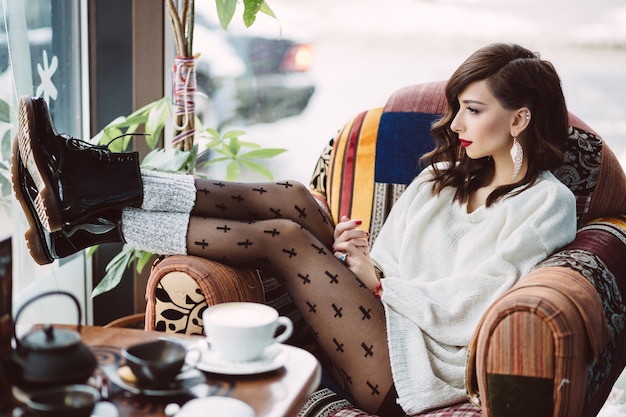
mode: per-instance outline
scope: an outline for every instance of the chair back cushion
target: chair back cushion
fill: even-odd
[[[441,116],[445,109],[445,81],[407,86],[392,94],[384,107],[364,111],[348,122],[331,141],[318,161],[310,186],[312,192],[331,214],[335,222],[343,215],[362,220],[369,231],[373,243],[392,206],[408,185],[424,167],[418,163],[421,156],[433,148],[434,144],[430,131],[431,124]],[[576,196],[579,227],[595,218],[626,213],[626,176],[616,157],[596,132],[575,115],[570,114],[569,139],[563,165],[553,171],[556,177],[569,187]]]

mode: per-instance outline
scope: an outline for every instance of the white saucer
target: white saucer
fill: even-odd
[[[227,375],[251,375],[274,371],[284,366],[287,361],[288,355],[284,345],[276,343],[266,348],[261,357],[255,360],[249,361],[234,361],[225,359],[217,352],[210,349],[205,343],[197,345],[195,349],[191,348],[186,358],[186,363],[199,369],[206,372]],[[197,357],[199,352],[200,358]]]
[[[218,397],[214,396],[200,399],[194,399],[184,404],[182,408],[173,417],[194,417],[204,415],[208,415],[207,412],[213,417],[255,417],[255,412],[249,405],[242,401],[231,397]]]

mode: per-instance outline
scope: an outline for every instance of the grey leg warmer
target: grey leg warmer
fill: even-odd
[[[160,255],[176,255],[176,254],[187,255],[187,250],[186,240],[190,214],[188,213],[180,213],[149,211],[141,209],[131,208],[124,208],[122,214],[122,232],[125,242],[136,248]]]
[[[145,210],[174,212],[185,213],[190,213],[194,205],[196,197],[195,179],[192,175],[174,174],[148,170],[141,170],[141,175],[143,184],[144,192],[143,202],[141,208]]]

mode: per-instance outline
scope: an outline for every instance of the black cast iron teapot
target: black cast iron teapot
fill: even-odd
[[[40,294],[32,298],[19,308],[16,314],[13,327],[13,335],[15,339],[15,348],[9,360],[10,365],[13,369],[13,384],[25,389],[36,388],[44,386],[83,383],[91,376],[97,365],[96,359],[92,351],[82,343],[80,334],[81,324],[81,310],[79,302],[72,293],[61,291],[52,291]],[[78,318],[77,331],[55,328],[49,324],[40,329],[32,330],[19,339],[16,332],[17,321],[24,308],[36,300],[51,295],[64,295],[70,297],[76,305],[78,312]]]

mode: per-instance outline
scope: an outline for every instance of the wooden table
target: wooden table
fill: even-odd
[[[246,376],[226,376],[206,373],[207,384],[211,387],[211,395],[227,396],[239,399],[249,404],[255,411],[257,417],[273,417],[296,416],[306,400],[318,386],[321,375],[321,368],[316,358],[305,350],[287,345],[288,358],[285,366],[275,371],[263,374]],[[164,333],[122,328],[110,328],[91,326],[83,326],[81,332],[83,342],[91,348],[102,366],[121,363],[120,349],[125,346],[157,339],[165,335]],[[117,407],[121,417],[150,416],[164,416],[164,405],[176,401],[155,397],[132,395],[114,388],[111,400]],[[186,339],[198,338],[201,336],[177,336]]]

